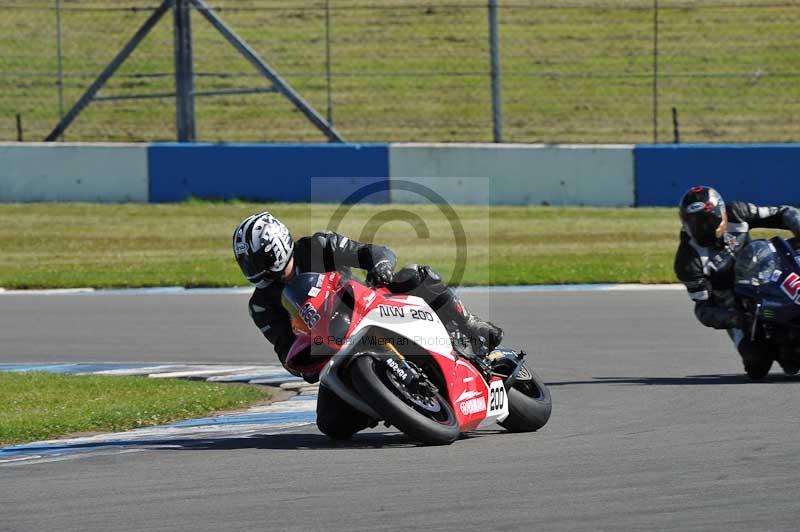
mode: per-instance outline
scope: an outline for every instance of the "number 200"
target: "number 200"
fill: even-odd
[[[505,395],[505,388],[494,388],[490,390],[490,410],[502,409],[504,405]]]

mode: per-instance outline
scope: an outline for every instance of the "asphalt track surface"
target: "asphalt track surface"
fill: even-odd
[[[372,430],[345,444],[331,443],[310,426],[285,434],[239,439],[201,441],[159,450],[91,455],[63,461],[0,467],[0,531],[282,530],[566,530],[797,530],[800,526],[800,420],[800,379],[783,377],[774,370],[768,382],[748,383],[724,333],[709,331],[696,324],[686,295],[678,291],[642,292],[532,293],[465,296],[467,302],[507,328],[507,345],[527,348],[537,372],[549,383],[555,407],[550,423],[537,434],[511,434],[488,428],[446,447],[417,447],[392,429]],[[245,314],[245,295],[105,296],[0,296],[0,362],[173,362],[268,363],[274,360]]]

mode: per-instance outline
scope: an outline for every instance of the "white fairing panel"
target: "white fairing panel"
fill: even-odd
[[[489,384],[489,403],[486,418],[484,422],[488,420],[495,421],[503,421],[509,415],[508,406],[508,399],[505,387],[502,380],[496,378]]]
[[[450,336],[436,313],[419,297],[409,296],[404,298],[385,298],[391,305],[380,304],[368,312],[352,333],[353,337],[361,330],[370,326],[378,326],[396,333],[408,339],[429,351],[445,356],[452,357],[452,344]]]

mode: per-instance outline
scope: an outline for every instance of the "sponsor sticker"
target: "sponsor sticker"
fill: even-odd
[[[705,210],[706,205],[705,202],[695,202],[693,203],[692,203],[686,207],[686,211],[688,214],[692,214]]]
[[[779,279],[782,274],[782,271],[778,270],[774,270],[771,276],[771,282],[775,282]]]
[[[390,358],[385,363],[390,367],[397,377],[404,381],[409,377],[408,373],[403,369],[399,365],[394,359]]]
[[[485,397],[481,396],[463,401],[459,404],[459,408],[463,415],[471,415],[482,412],[486,411],[486,402]]]
[[[309,330],[314,328],[320,318],[320,316],[316,309],[309,303],[307,303],[301,308],[300,313],[301,317]]]
[[[318,287],[313,287],[309,289],[308,294],[309,297],[316,297],[320,292],[320,288]]]
[[[798,298],[800,298],[800,276],[792,271],[787,277],[781,284],[781,288],[784,293],[794,302],[799,305]]]
[[[363,299],[363,303],[365,307],[367,307],[372,304],[372,303],[375,299],[377,294],[376,292],[372,292]]]
[[[404,309],[400,307],[396,307],[388,305],[380,305],[378,306],[380,317],[400,317],[404,318],[405,314]]]
[[[410,314],[412,318],[425,321],[431,321],[431,322],[435,321],[433,317],[432,313],[419,309],[411,309]]]

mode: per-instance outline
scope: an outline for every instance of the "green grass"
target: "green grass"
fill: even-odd
[[[251,213],[268,208],[287,223],[297,237],[326,229],[336,206],[321,205],[192,202],[172,205],[22,204],[0,204],[0,287],[11,288],[186,286],[233,286],[246,284],[232,256],[229,238],[238,221]],[[675,209],[661,209],[455,206],[467,239],[467,263],[462,284],[513,284],[611,282],[673,282],[672,263],[679,226]],[[338,230],[356,240],[370,234],[365,229],[372,218],[378,227],[373,240],[391,247],[398,255],[400,264],[415,262],[436,266],[448,279],[456,264],[456,246],[450,223],[435,206],[394,206],[360,205],[352,209]],[[421,238],[404,222],[387,220],[404,207],[422,217],[430,233]]]
[[[663,142],[672,140],[672,107],[678,110],[682,141],[797,141],[800,116],[800,31],[800,6],[766,0],[662,1],[659,13],[658,78],[654,87],[653,0],[530,0],[500,3],[500,52],[506,140],[513,142],[652,142],[655,92],[658,98],[658,137]],[[335,126],[350,141],[490,141],[492,134],[486,1],[330,0],[330,85],[326,73],[326,20],[322,2],[284,2],[276,0],[215,0],[222,17],[323,116],[330,109]],[[0,140],[16,139],[15,114],[22,114],[27,140],[41,140],[58,121],[54,12],[51,0],[30,0],[0,7]],[[147,11],[87,9],[85,3],[66,1],[62,15],[65,105],[69,108],[148,15]],[[198,136],[201,140],[316,141],[325,140],[286,100],[275,94],[196,99]],[[172,99],[92,103],[67,133],[67,140],[144,141],[175,138]],[[172,92],[172,20],[168,15],[103,90],[104,96]],[[193,23],[197,91],[267,86],[238,54],[195,12]],[[120,2],[96,0],[89,7],[120,7]],[[144,0],[133,5],[156,6],[156,0]]]
[[[0,444],[9,444],[49,439],[77,433],[119,431],[161,424],[206,415],[220,410],[241,408],[269,398],[269,393],[259,387],[240,385],[227,385],[171,379],[153,379],[141,377],[83,376],[53,374],[42,372],[0,372]]]
[[[0,204],[0,288],[122,287],[171,286],[208,287],[240,286],[246,284],[233,258],[230,238],[237,223],[248,215],[268,208],[284,221],[296,237],[327,229],[336,206],[323,204],[268,204],[194,201],[181,204],[140,205],[58,204]],[[454,206],[466,238],[467,250],[463,284],[631,283],[675,283],[672,267],[679,229],[676,208],[504,207]],[[399,265],[411,263],[430,264],[450,279],[456,264],[457,251],[451,223],[432,205],[387,206],[356,205],[343,220],[337,231],[352,238],[384,244],[396,251]],[[428,232],[420,237],[405,221],[397,221],[397,211],[410,210],[422,219]]]

